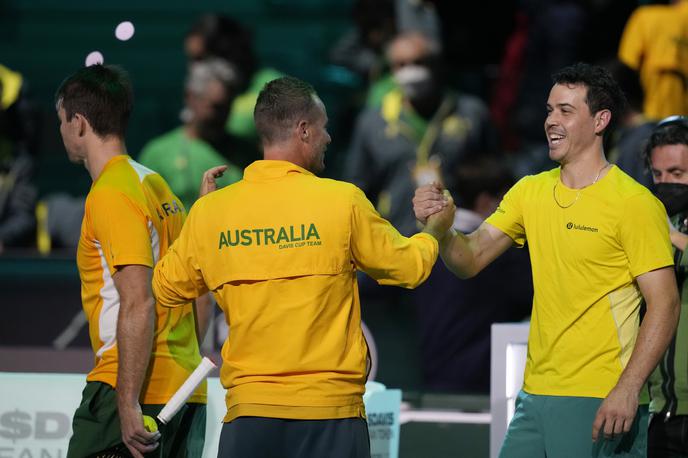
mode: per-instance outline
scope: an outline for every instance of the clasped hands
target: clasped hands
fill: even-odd
[[[454,217],[456,208],[453,199],[447,190],[437,183],[432,183],[417,188],[413,200],[413,206],[416,219],[424,226],[424,231],[429,233],[440,241],[447,235],[454,222]]]

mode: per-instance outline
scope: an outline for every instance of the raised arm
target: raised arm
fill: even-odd
[[[160,305],[167,307],[176,307],[197,299],[208,292],[208,288],[203,277],[197,256],[198,251],[194,242],[195,206],[186,220],[178,237],[165,254],[155,266],[152,284],[154,295]],[[196,313],[201,315],[209,313],[209,303],[202,300],[200,304],[196,304]],[[198,329],[200,338],[201,331],[205,334],[203,329]]]
[[[482,223],[477,230],[467,235],[453,231],[445,232],[439,239],[439,253],[446,266],[456,275],[461,278],[469,278],[474,276],[510,247],[513,243],[512,239],[499,229],[487,223]],[[417,188],[413,201],[416,218],[423,224],[427,224],[430,217],[450,204],[446,195],[437,183]]]
[[[414,288],[427,279],[437,258],[437,237],[446,232],[453,219],[454,209],[453,204],[437,214],[432,220],[424,234],[417,234],[411,237],[404,237],[387,221],[378,214],[362,192],[357,188],[353,194],[351,247],[352,255],[357,267],[382,284]]]
[[[464,279],[473,277],[513,245],[512,239],[495,227],[484,221],[475,231],[467,235],[457,232],[448,233],[440,242],[439,253],[446,266],[458,277]]]

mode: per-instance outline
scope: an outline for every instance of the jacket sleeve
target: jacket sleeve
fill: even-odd
[[[178,237],[155,267],[153,277],[153,291],[157,301],[163,306],[170,307],[182,306],[209,291],[196,256],[197,251],[194,233],[195,219],[194,211],[191,211]]]
[[[416,234],[409,238],[403,236],[387,221],[378,214],[360,189],[356,188],[352,196],[351,246],[352,254],[356,267],[368,274],[380,284],[401,286],[407,288],[415,288],[427,279],[438,256],[438,242],[431,236],[424,233]]]

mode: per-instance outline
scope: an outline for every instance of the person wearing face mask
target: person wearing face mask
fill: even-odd
[[[492,152],[495,148],[486,106],[477,98],[457,93],[446,86],[438,44],[417,32],[407,32],[394,37],[387,50],[387,58],[398,87],[385,95],[381,107],[366,109],[358,119],[345,168],[345,179],[359,186],[376,205],[379,212],[391,221],[402,234],[409,235],[418,230],[410,203],[416,186],[434,181],[442,182],[451,188],[452,180],[448,172],[454,170],[461,160],[470,156]]]
[[[185,208],[189,209],[198,196],[198,191],[203,173],[208,169],[225,163],[229,167],[219,182],[219,186],[225,186],[237,181],[242,177],[238,167],[228,161],[241,146],[237,140],[226,133],[225,124],[233,99],[236,94],[237,74],[232,65],[221,59],[214,58],[195,62],[190,66],[185,87],[185,106],[180,115],[183,125],[150,141],[143,149],[139,158],[140,163],[154,170],[166,179],[172,190],[182,201]]]
[[[688,118],[681,116],[672,116],[658,123],[647,143],[644,153],[654,181],[656,194],[665,206],[671,222],[670,236],[674,250],[675,269],[681,300],[681,313],[677,333],[648,381],[649,391],[651,399],[650,410],[652,415],[648,435],[648,457],[688,457],[688,361],[686,357],[688,350],[688,294],[685,294],[687,288],[688,256],[683,255],[688,242],[688,205]]]

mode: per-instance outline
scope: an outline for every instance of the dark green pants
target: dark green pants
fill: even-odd
[[[109,385],[99,382],[88,382],[82,396],[82,402],[75,412],[73,420],[73,434],[70,440],[67,458],[82,458],[104,456],[129,456],[127,448],[122,444],[120,422],[117,411],[116,391]],[[160,446],[146,457],[201,458],[204,445],[206,418],[206,405],[188,403],[178,412],[168,424],[160,426],[161,437]],[[164,405],[141,405],[143,414],[155,418]],[[100,454],[105,451],[109,453]]]
[[[611,440],[599,439],[596,443],[592,443],[592,426],[598,409],[604,399],[580,397],[532,395],[521,391],[516,399],[516,408],[500,452],[500,458],[600,458],[605,457],[622,458],[645,458],[647,454],[648,405],[639,406],[631,431]]]
[[[355,418],[320,420],[294,420],[258,417],[240,417],[223,425],[219,446],[218,458],[235,458],[239,457],[262,458],[370,458],[370,448],[367,424],[364,418]]]

